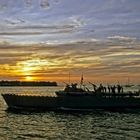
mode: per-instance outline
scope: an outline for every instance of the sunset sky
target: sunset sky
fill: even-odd
[[[92,81],[96,83],[114,83],[119,81],[121,83],[127,83],[128,77],[132,83],[140,84],[140,0],[0,0],[0,80],[13,80],[36,81],[58,81],[56,82],[68,81],[70,72],[71,81],[79,81],[83,73],[85,81]]]

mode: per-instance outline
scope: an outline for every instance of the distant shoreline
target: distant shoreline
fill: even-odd
[[[27,81],[29,82],[25,81],[2,81],[4,80],[0,81],[0,86],[3,86],[1,87],[6,86],[58,86],[57,82],[52,82],[46,81],[48,82],[42,81],[37,82],[29,81],[31,82]]]

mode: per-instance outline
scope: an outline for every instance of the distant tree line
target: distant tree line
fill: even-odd
[[[44,81],[34,82],[36,81],[32,82],[34,81],[2,81],[4,80],[0,81],[0,86],[57,86],[57,83],[56,82],[52,82],[46,81],[48,82]]]

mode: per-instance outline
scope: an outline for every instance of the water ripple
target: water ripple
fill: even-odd
[[[91,112],[57,112],[51,111],[39,113],[35,112],[24,112],[20,113],[16,112],[5,111],[7,106],[4,103],[2,97],[0,96],[0,137],[3,140],[16,140],[14,139],[23,140],[27,139],[36,140],[65,140],[63,139],[72,140],[70,139],[79,140],[92,140],[90,139],[105,140],[113,139],[122,140],[122,139],[135,140],[140,139],[140,110],[133,110],[117,111],[95,110]],[[43,90],[47,92],[47,89]]]

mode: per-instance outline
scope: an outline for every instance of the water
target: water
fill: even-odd
[[[0,95],[0,140],[95,140],[106,140],[110,139],[125,140],[125,139],[130,140],[136,140],[140,139],[140,110],[133,110],[113,111],[97,110],[90,112],[56,112],[52,111],[40,112],[11,112],[7,110],[7,106]],[[11,92],[16,92],[32,94],[32,93],[45,94],[49,94],[63,87],[0,87],[0,93]]]

